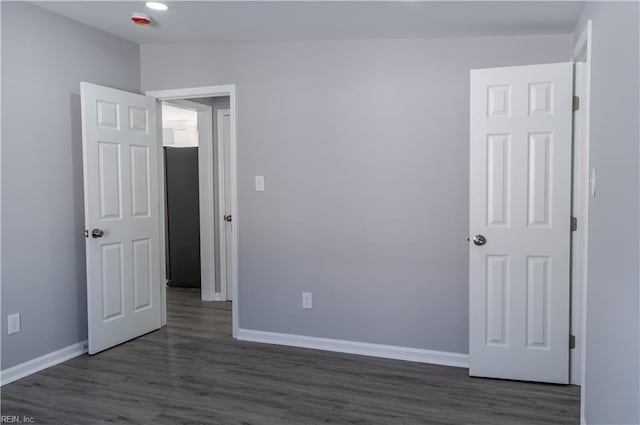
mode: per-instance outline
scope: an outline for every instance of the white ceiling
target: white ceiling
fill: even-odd
[[[169,11],[161,12],[146,9],[143,1],[45,1],[35,3],[50,10],[140,44],[217,42],[226,41],[283,41],[361,38],[401,38],[457,36],[481,36],[562,33],[572,32],[583,6],[584,2],[542,1],[512,2],[497,1],[487,2],[474,1],[468,2],[447,1],[431,2],[407,1],[328,1],[324,2],[314,1],[168,1]],[[155,22],[152,27],[138,27],[129,20],[132,12],[143,12],[151,16]]]

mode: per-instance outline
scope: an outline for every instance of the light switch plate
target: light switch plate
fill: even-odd
[[[8,334],[14,334],[20,332],[21,328],[20,319],[20,315],[21,314],[17,313],[16,314],[12,314],[8,316]]]
[[[303,292],[302,295],[302,308],[305,309],[312,309],[312,293],[308,292]]]
[[[265,190],[265,183],[264,176],[255,176],[255,190],[259,192]]]

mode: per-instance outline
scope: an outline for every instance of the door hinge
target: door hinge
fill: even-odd
[[[577,218],[572,216],[570,222],[570,230],[573,231],[577,231]]]
[[[576,344],[575,340],[575,336],[574,335],[570,335],[569,338],[569,349],[575,349]]]
[[[578,111],[579,109],[580,104],[580,100],[579,96],[573,96],[572,103],[572,110],[574,111]]]

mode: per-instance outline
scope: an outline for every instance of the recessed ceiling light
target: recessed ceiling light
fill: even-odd
[[[146,2],[145,5],[148,8],[155,10],[164,11],[168,10],[168,6],[166,4],[158,2]]]

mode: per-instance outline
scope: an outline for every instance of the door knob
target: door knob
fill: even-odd
[[[100,238],[104,236],[104,231],[100,229],[97,228],[93,228],[91,232],[91,236],[94,238]]]
[[[478,246],[484,245],[487,241],[486,237],[480,234],[479,235],[475,235],[473,238],[473,243]]]
[[[230,215],[226,215],[225,214],[224,219],[227,222],[231,222],[232,220],[232,216]]]

